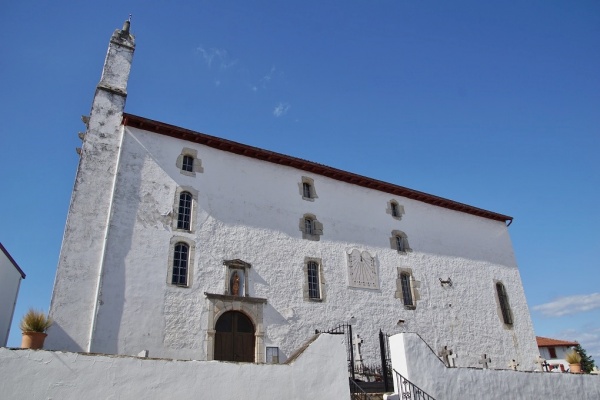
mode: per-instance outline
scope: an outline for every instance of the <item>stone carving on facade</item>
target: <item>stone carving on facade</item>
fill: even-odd
[[[375,257],[373,257],[368,251],[361,251],[357,249],[353,249],[347,254],[348,276],[348,285],[352,287],[374,289],[379,289],[379,279],[378,270]]]

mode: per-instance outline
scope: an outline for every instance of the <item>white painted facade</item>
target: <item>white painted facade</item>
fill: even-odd
[[[12,321],[21,281],[26,277],[24,273],[1,243],[0,244],[0,346],[6,346]]]
[[[539,347],[540,356],[547,360],[559,360],[566,363],[565,358],[566,354],[571,351],[572,347],[566,346],[552,346],[555,350],[556,354],[554,358],[550,353],[548,347]]]
[[[122,123],[126,83],[133,53],[133,38],[115,41],[113,36],[103,76],[92,107],[67,222],[50,312],[56,324],[50,329],[46,347],[50,349],[132,355],[148,349],[151,356],[202,360],[213,359],[215,324],[221,314],[230,309],[240,310],[250,317],[256,329],[255,361],[264,362],[266,346],[279,347],[282,362],[318,329],[325,330],[354,318],[353,330],[363,338],[362,355],[367,364],[379,360],[377,333],[418,332],[433,349],[450,348],[459,355],[456,365],[475,366],[483,353],[500,360],[522,359],[523,368],[539,354],[506,222],[343,181],[314,171],[300,160],[297,167],[272,161],[289,156],[274,154],[270,161],[251,154],[265,151],[241,145],[249,156],[195,142],[196,133],[178,128],[157,132],[146,119],[147,130],[126,121],[144,119],[128,115]],[[188,242],[192,255],[187,288],[170,284],[174,242]],[[241,260],[248,264],[245,296],[226,296],[229,281],[224,260]],[[361,288],[349,276],[348,255],[357,249],[376,268]],[[191,230],[176,230],[178,194],[184,189],[194,196]],[[308,259],[319,261],[322,300],[308,300],[305,268]],[[405,307],[398,293],[400,271],[410,271],[415,307]],[[505,287],[514,323],[504,324],[495,287],[499,281]],[[312,241],[301,231],[304,215],[313,215],[324,228]],[[401,253],[390,246],[394,230],[405,233],[409,250]],[[183,173],[177,160],[184,154],[194,154],[197,171]],[[303,199],[302,182],[313,182],[316,198]],[[112,72],[111,85],[122,90],[103,90],[105,71]],[[388,210],[393,199],[404,213],[394,218]],[[213,138],[226,148],[231,142]],[[450,279],[453,285],[440,283]]]
[[[172,399],[185,400],[208,399],[232,400],[243,399],[310,399],[321,400],[350,398],[349,390],[344,346],[339,335],[320,335],[291,363],[284,365],[269,365],[261,364],[153,359],[28,350],[0,349],[0,374],[3,399],[19,400],[34,399],[94,400],[117,399]]]

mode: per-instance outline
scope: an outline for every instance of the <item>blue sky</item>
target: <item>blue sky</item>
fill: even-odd
[[[79,116],[88,114],[110,36],[130,14],[137,42],[126,110],[134,114],[336,167],[515,217],[509,229],[537,335],[578,341],[600,362],[600,210],[600,4],[596,1],[506,1],[502,2],[409,0],[353,1],[226,1],[162,2],[156,1],[52,2],[24,1],[3,3],[0,18],[0,80],[0,178],[2,182],[0,240],[28,275],[22,283],[9,345],[20,345],[19,317],[30,307],[48,308],[77,161],[78,132],[84,129]]]

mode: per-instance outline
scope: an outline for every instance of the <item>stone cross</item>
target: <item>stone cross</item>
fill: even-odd
[[[508,365],[512,370],[516,371],[518,366],[521,365],[517,363],[516,360],[512,359],[510,363]]]
[[[483,358],[479,360],[479,364],[482,364],[483,368],[484,369],[488,369],[488,363],[491,363],[491,359],[487,357],[487,354],[483,354],[482,357]]]
[[[545,370],[546,360],[539,355],[538,356],[534,361],[538,366],[539,370],[543,372]]]
[[[456,367],[455,360],[457,357],[458,356],[454,353],[453,353],[448,356],[449,363],[451,368]]]
[[[450,367],[450,365],[449,356],[453,354],[452,350],[447,348],[447,346],[444,346],[442,350],[438,354],[446,366],[446,367]]]
[[[361,346],[362,342],[363,344],[363,340],[357,333],[352,341],[355,348],[355,363],[362,363]]]
[[[543,371],[550,372],[552,368],[552,365],[550,364],[546,361],[544,361],[542,365],[543,365]]]

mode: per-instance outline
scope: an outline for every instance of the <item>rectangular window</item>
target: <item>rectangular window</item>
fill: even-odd
[[[179,229],[190,230],[191,222],[192,200],[192,195],[188,192],[182,192],[180,195],[178,211],[177,228]]]
[[[556,359],[557,357],[556,351],[554,347],[550,347],[548,348],[549,354],[551,359]]]
[[[193,170],[194,158],[188,155],[184,155],[186,156],[183,156],[182,164],[182,168],[180,168],[184,171],[193,172]]]
[[[504,323],[508,325],[513,325],[512,314],[510,307],[507,294],[504,285],[499,282],[496,285],[496,287],[498,298]]]
[[[404,273],[400,275],[403,301],[404,305],[408,306],[412,306],[413,304],[411,288],[410,280],[410,276]]]
[[[319,272],[319,267],[318,263],[313,261],[309,261],[307,265],[308,292],[310,299],[321,299],[320,289]]]
[[[187,279],[189,256],[189,245],[180,242],[175,245],[174,249],[173,266],[172,279],[171,283],[176,285],[187,286]]]
[[[311,186],[309,183],[305,182],[303,182],[303,197],[307,198],[311,198]]]

